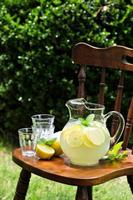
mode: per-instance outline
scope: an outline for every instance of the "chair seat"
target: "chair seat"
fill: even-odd
[[[133,171],[133,155],[129,149],[128,152],[128,156],[123,161],[119,161],[111,163],[106,161],[100,161],[98,165],[91,167],[81,167],[70,165],[64,158],[58,157],[54,157],[50,160],[39,160],[35,158],[27,158],[23,157],[21,153],[20,148],[13,150],[13,161],[24,169],[30,172],[45,178],[59,182],[71,185],[82,186],[91,186],[103,183],[107,181],[116,177],[119,177],[123,175],[131,175]]]

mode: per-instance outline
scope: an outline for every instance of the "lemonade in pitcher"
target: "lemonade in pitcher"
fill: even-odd
[[[110,112],[105,115],[103,114],[104,106],[99,104],[94,104],[86,102],[85,100],[80,98],[80,99],[69,100],[66,104],[69,110],[70,118],[68,122],[63,129],[60,137],[60,141],[62,149],[64,153],[69,159],[71,163],[75,165],[86,166],[91,166],[96,165],[103,156],[105,156],[108,151],[110,147],[111,139],[116,140],[118,140],[123,130],[124,120],[120,113],[113,111]],[[118,130],[113,138],[111,138],[110,134],[107,128],[106,127],[106,122],[107,118],[111,116],[113,114],[114,114],[118,116],[120,124],[118,128],[120,130]]]

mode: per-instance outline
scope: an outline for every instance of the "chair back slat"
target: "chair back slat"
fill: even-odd
[[[98,103],[104,105],[104,96],[105,82],[105,75],[106,71],[105,73],[105,68],[102,68],[101,80],[99,86],[99,90]]]
[[[82,42],[75,45],[72,50],[72,58],[75,64],[86,65],[92,65],[95,67],[103,67],[117,69],[131,71],[133,71],[133,63],[131,63],[128,61],[128,57],[131,58],[129,57],[133,58],[133,49],[118,45],[110,47],[104,48],[100,48],[94,47],[88,44]]]
[[[121,74],[118,86],[117,87],[117,94],[115,102],[114,110],[120,112],[121,110],[121,105],[123,92],[124,84],[124,73],[125,72],[121,71]]]
[[[120,112],[121,112],[121,107],[122,99],[124,84],[124,73],[122,70],[121,73],[118,86],[117,87],[117,93],[115,103],[114,110]],[[111,134],[112,135],[114,135],[116,131],[118,124],[118,119],[114,117],[112,121]]]
[[[124,137],[123,142],[124,140],[123,145],[123,149],[124,151],[127,147],[130,135],[131,135],[133,124],[133,97],[132,97],[129,109],[128,113],[127,118],[126,124],[124,132]]]
[[[85,98],[85,86],[86,76],[85,69],[85,65],[81,65],[80,70],[78,76],[79,87],[78,88],[78,96],[77,94],[78,98]]]

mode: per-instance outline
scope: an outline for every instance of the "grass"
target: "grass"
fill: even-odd
[[[57,183],[46,179],[43,179],[37,176],[33,175],[32,174],[30,185],[27,196],[26,200],[74,200],[75,198],[76,187]],[[14,163],[13,162],[11,156],[11,148],[8,148],[4,147],[0,142],[0,200],[12,200],[14,195],[17,182],[21,168]],[[104,184],[100,185],[94,187],[94,200],[115,200],[113,199],[122,200],[131,200],[133,199],[133,195],[132,195],[127,183],[126,178],[127,177],[121,177],[123,178],[118,178],[110,181]]]

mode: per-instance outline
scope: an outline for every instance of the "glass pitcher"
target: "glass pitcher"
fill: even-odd
[[[113,144],[117,142],[121,136],[124,129],[125,122],[123,117],[120,113],[115,111],[111,111],[104,115],[104,111],[105,107],[104,106],[100,104],[96,104],[88,102],[83,98],[76,98],[78,99],[74,99],[67,101],[66,105],[69,111],[69,120],[63,129],[60,137],[60,141],[62,149],[64,153],[69,159],[71,164],[82,166],[92,166],[98,164],[99,160],[105,156],[108,151],[110,147],[111,143]],[[111,136],[108,129],[107,130],[106,123],[107,119],[113,115],[114,115],[118,117],[118,121],[119,123],[118,128],[114,136],[112,138]]]

